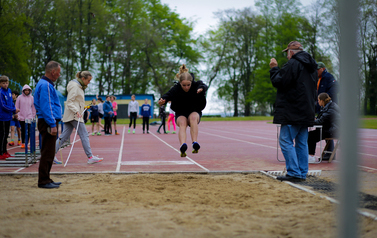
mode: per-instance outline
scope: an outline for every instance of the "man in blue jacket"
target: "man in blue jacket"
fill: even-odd
[[[318,77],[319,79],[317,85],[317,95],[321,94],[322,93],[327,93],[330,97],[333,102],[338,103],[337,99],[338,87],[337,82],[334,77],[333,75],[328,72],[324,63],[322,62],[318,62],[317,73],[318,71]],[[331,140],[328,148],[327,151],[333,151],[334,147],[334,142]],[[327,152],[322,159],[323,160],[329,160],[331,154]],[[321,108],[318,103],[318,101],[317,100],[316,107],[316,111],[317,115],[320,112]]]
[[[36,87],[34,95],[34,105],[36,109],[38,118],[38,129],[42,137],[41,157],[39,167],[38,188],[59,188],[61,182],[54,182],[50,177],[50,172],[53,162],[55,154],[55,143],[56,141],[58,124],[62,117],[62,110],[57,92],[54,87],[54,84],[60,76],[61,69],[60,64],[54,61],[50,61],[45,68],[45,75],[41,78]]]

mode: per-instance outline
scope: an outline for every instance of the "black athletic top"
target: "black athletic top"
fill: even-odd
[[[190,90],[186,93],[182,88],[179,82],[174,85],[168,92],[161,97],[163,99],[167,101],[165,102],[171,101],[171,106],[172,110],[176,112],[176,114],[184,115],[193,112],[201,112],[205,108],[206,104],[206,92],[209,87],[200,80],[198,81],[193,81]],[[200,87],[204,90],[198,94],[197,91]]]

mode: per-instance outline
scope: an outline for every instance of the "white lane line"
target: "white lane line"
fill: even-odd
[[[117,166],[116,168],[116,172],[119,172],[120,170],[121,163],[123,150],[124,140],[125,130],[125,126],[123,126],[122,138],[121,143],[120,149],[119,153]]]
[[[201,131],[201,133],[210,135],[222,138],[236,141],[250,144],[264,147],[271,148],[276,150],[276,146],[270,146],[262,144],[255,143],[243,140],[227,137],[214,134],[206,132]]]
[[[121,165],[175,165],[179,164],[181,165],[194,164],[193,162],[189,161],[125,161],[127,162],[122,162]]]
[[[377,169],[375,168],[373,168],[365,166],[360,166],[360,165],[358,166],[365,169],[377,171]]]
[[[255,136],[247,134],[243,134],[237,133],[237,135],[245,136],[255,138],[267,140],[272,140],[276,141],[276,139],[267,138],[265,137]],[[235,134],[235,133],[231,131],[227,131],[214,129],[207,128],[205,129],[209,130],[207,129],[212,130],[219,132],[227,133],[231,134]]]
[[[364,153],[360,153],[360,151],[358,154],[364,155],[368,156],[377,157],[377,155],[368,154]]]
[[[156,135],[154,133],[150,132],[150,134],[151,134],[157,138],[159,140],[171,148],[176,151],[180,154],[180,151],[176,149],[172,146],[160,138]],[[187,159],[191,161],[191,162],[195,164],[204,170],[208,172],[211,171],[193,160],[187,156],[186,157]]]

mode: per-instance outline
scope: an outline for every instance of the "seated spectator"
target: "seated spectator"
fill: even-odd
[[[320,138],[320,129],[318,128],[315,130],[309,132],[308,140],[309,156],[309,163],[313,163],[316,162],[316,158],[314,157],[316,148],[316,144],[317,142],[326,138],[332,138],[337,136],[337,132],[338,126],[337,124],[340,117],[339,111],[340,110],[337,104],[333,102],[327,93],[322,93],[318,95],[318,102],[321,107],[320,111],[317,118],[315,120],[314,125],[322,125],[322,138]]]

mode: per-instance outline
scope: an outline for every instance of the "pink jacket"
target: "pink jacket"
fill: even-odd
[[[25,119],[31,119],[35,118],[36,114],[36,111],[34,105],[34,99],[32,95],[32,91],[28,94],[30,95],[25,95],[24,90],[27,89],[32,89],[26,84],[25,84],[22,90],[22,94],[17,98],[16,103],[16,109],[19,109],[20,111],[18,114],[18,120],[21,121],[25,121]]]

